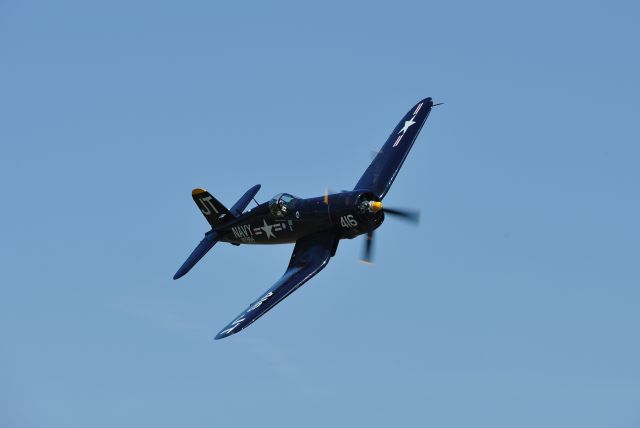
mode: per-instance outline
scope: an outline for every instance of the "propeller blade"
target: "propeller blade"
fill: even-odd
[[[398,209],[383,207],[383,211],[387,214],[393,215],[413,223],[418,224],[419,222],[420,212],[418,211],[402,209]]]
[[[332,188],[326,187],[324,193],[324,200],[323,198],[324,203],[328,205],[329,203],[329,195],[334,195],[332,194],[340,193],[335,191]],[[341,192],[347,192],[346,190],[342,190]]]
[[[362,255],[361,260],[363,263],[372,264],[373,246],[373,238],[374,234],[371,230],[366,236]]]

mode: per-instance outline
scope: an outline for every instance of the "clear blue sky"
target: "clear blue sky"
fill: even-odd
[[[5,427],[323,427],[332,426],[533,427],[636,427],[640,426],[639,109],[640,92],[639,9],[634,2],[575,1],[501,2],[286,2],[28,1],[0,1],[0,237],[0,426]],[[388,219],[377,235],[376,266],[357,263],[362,240],[343,241],[327,269],[247,330],[216,343],[213,335],[282,275],[293,247],[216,246],[191,273],[176,283],[171,277],[208,228],[189,195],[193,187],[204,187],[229,206],[250,186],[261,182],[260,202],[283,190],[304,197],[320,195],[325,187],[351,189],[395,124],[413,103],[427,95],[447,104],[434,110],[384,203],[422,210],[422,223],[417,228]]]

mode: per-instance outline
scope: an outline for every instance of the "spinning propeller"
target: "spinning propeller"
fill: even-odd
[[[391,208],[384,207],[382,203],[383,202],[370,200],[371,201],[364,201],[361,206],[361,209],[375,213],[381,211],[391,216],[394,216],[404,221],[415,224],[419,223],[420,212],[416,210]],[[361,258],[361,261],[368,264],[372,264],[373,246],[373,231],[369,231],[366,236]],[[336,193],[325,187],[324,197],[323,199],[325,204],[329,205],[329,194]]]
[[[390,208],[385,208],[381,201],[371,201],[367,202],[369,210],[373,212],[383,211],[386,214],[398,217],[400,219],[417,225],[419,221],[419,212],[414,210],[410,210]],[[373,243],[374,233],[373,231],[369,231],[366,236],[361,258],[361,261],[368,264],[372,264],[373,254]]]

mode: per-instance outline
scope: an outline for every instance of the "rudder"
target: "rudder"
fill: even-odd
[[[203,189],[197,188],[192,191],[192,196],[196,204],[211,226],[214,228],[224,222],[234,217],[228,209],[216,199],[207,191]]]

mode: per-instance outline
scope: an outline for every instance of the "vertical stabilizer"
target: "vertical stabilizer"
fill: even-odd
[[[196,204],[211,226],[214,228],[224,222],[234,217],[227,208],[216,199],[207,191],[203,189],[197,188],[192,191],[192,196]]]

